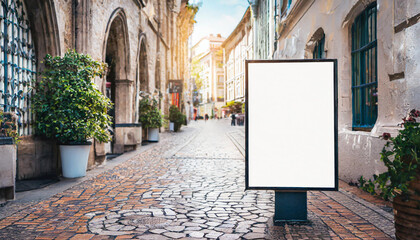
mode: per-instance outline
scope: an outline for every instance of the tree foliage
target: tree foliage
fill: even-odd
[[[204,80],[202,76],[203,72],[203,67],[200,61],[200,57],[198,56],[197,56],[193,58],[191,62],[191,78],[192,76],[195,80],[195,82],[197,89],[201,89],[203,85],[203,80]]]
[[[223,106],[223,108],[227,108],[229,109],[231,113],[241,113],[243,112],[244,104],[241,102],[229,101],[231,102],[227,102],[225,106]]]

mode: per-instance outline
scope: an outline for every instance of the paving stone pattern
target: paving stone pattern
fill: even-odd
[[[308,192],[308,216],[310,221],[305,224],[285,224],[281,226],[273,226],[272,219],[274,212],[274,191],[244,191],[244,178],[245,164],[243,156],[244,127],[231,127],[229,120],[196,121],[178,133],[161,133],[161,141],[152,149],[136,156],[112,169],[39,203],[34,204],[0,220],[0,239],[220,239],[224,240],[231,239],[390,239],[393,231],[392,219],[377,206],[369,203],[348,192]]]

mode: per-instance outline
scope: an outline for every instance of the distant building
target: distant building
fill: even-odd
[[[224,104],[224,86],[225,88],[224,80],[223,57],[223,52],[221,46],[225,39],[220,34],[214,35],[210,34],[209,36],[203,38],[192,47],[191,54],[192,61],[200,70],[200,74],[201,88],[199,88],[199,96],[200,102],[198,110],[198,114],[202,116],[206,114],[213,117],[216,113],[219,117],[221,113],[221,108]]]
[[[225,83],[225,98],[226,96],[225,102],[229,102],[233,101],[240,102],[245,102],[245,59],[253,59],[253,36],[251,16],[251,11],[248,7],[241,20],[229,37],[223,42],[222,47],[224,51]]]
[[[369,178],[386,170],[380,159],[380,153],[385,143],[379,136],[384,132],[391,132],[392,137],[397,135],[398,124],[411,108],[420,109],[420,73],[418,65],[419,60],[420,32],[419,22],[420,4],[416,1],[382,0],[351,0],[347,1],[337,0],[307,0],[253,0],[251,5],[255,21],[254,28],[257,40],[255,46],[256,58],[265,59],[300,59],[329,58],[338,60],[338,123],[339,177],[344,180],[356,182],[360,175]],[[310,121],[311,116],[305,116]]]

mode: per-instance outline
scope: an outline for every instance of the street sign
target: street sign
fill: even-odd
[[[246,60],[246,189],[289,190],[338,190],[338,160],[337,137],[337,60],[321,59],[317,60]]]
[[[182,92],[182,88],[183,82],[182,80],[169,80],[168,83],[169,83],[168,88],[169,93],[180,93]]]

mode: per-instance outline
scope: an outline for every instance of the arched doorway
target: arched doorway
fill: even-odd
[[[104,60],[108,65],[108,71],[103,89],[106,95],[110,98],[114,105],[109,113],[112,117],[113,121],[111,132],[112,130],[113,139],[111,143],[105,145],[105,153],[120,153],[124,152],[124,140],[123,142],[124,133],[118,132],[117,127],[122,124],[130,122],[129,102],[129,89],[132,81],[128,80],[129,70],[129,54],[128,34],[125,15],[122,9],[117,9],[114,12],[108,24],[107,31],[107,37],[105,43]]]
[[[3,38],[0,39],[1,49],[1,57],[2,67],[0,71],[0,89],[4,95],[0,94],[1,103],[0,107],[8,111],[13,111],[18,114],[19,135],[23,136],[17,147],[16,179],[19,180],[35,178],[39,179],[56,176],[59,171],[59,167],[56,147],[51,140],[45,139],[35,138],[33,127],[34,117],[31,110],[30,97],[35,92],[29,91],[33,80],[40,77],[35,74],[43,71],[43,65],[42,61],[46,54],[50,54],[53,56],[60,55],[61,51],[55,5],[54,0],[39,0],[35,1],[27,0],[1,0],[0,11],[0,27]],[[8,106],[3,105],[6,101]],[[5,81],[9,82],[5,85]]]
[[[137,87],[138,91],[137,92],[137,96],[139,96],[140,92],[149,93],[149,87],[148,66],[147,50],[146,43],[146,38],[144,34],[140,34],[140,40],[138,60],[138,68],[137,70],[138,74]],[[136,121],[138,121],[139,111],[140,111],[138,107],[140,99],[136,99],[136,106],[137,106],[135,110],[136,114]],[[142,128],[142,138],[144,143],[147,138],[147,130],[146,128]]]
[[[0,58],[1,62],[0,79],[0,103],[1,109],[5,112],[14,112],[17,116],[18,135],[30,135],[32,132],[30,125],[32,115],[30,112],[29,93],[29,89],[32,84],[32,80],[36,78],[36,62],[35,47],[32,38],[31,30],[28,21],[24,4],[18,0],[7,1],[2,0],[0,8],[0,30],[3,37],[0,42]]]

